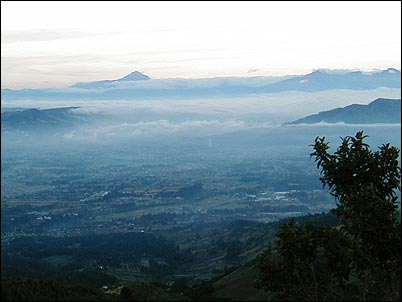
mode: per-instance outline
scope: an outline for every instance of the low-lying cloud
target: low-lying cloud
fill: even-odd
[[[215,120],[189,120],[180,122],[176,122],[165,120],[158,120],[149,122],[127,123],[116,124],[105,126],[90,126],[81,128],[64,134],[64,138],[69,139],[79,139],[102,140],[109,139],[132,138],[154,138],[170,136],[193,137],[201,137],[210,135],[214,135],[237,131],[252,128],[267,127],[268,125],[264,123],[249,123],[239,120],[227,120],[223,121]]]

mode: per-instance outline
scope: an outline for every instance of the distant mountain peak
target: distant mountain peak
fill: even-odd
[[[308,74],[306,75],[319,75],[325,73],[324,70],[320,69],[316,69],[318,70],[315,70]]]
[[[317,69],[306,75],[315,75],[319,76],[324,75],[338,75],[355,74],[361,74],[361,71],[355,71],[347,69],[334,69],[324,68],[321,68]]]
[[[335,73],[334,71],[327,69],[317,69],[303,76],[306,77],[318,77],[334,75]]]
[[[75,84],[69,87],[76,88],[92,89],[103,88],[111,88],[113,84],[121,82],[130,81],[141,81],[148,80],[151,78],[146,75],[138,71],[135,71],[121,78],[113,80],[107,80],[88,82],[80,82]]]
[[[135,71],[115,81],[132,81],[149,80],[150,78],[150,77],[138,71]]]
[[[394,68],[389,68],[385,70],[384,69],[383,73],[388,73],[393,74],[400,73],[401,71]]]

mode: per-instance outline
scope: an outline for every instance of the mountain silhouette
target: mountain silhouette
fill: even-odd
[[[343,122],[349,124],[361,124],[384,123],[401,123],[401,99],[391,99],[379,98],[366,105],[354,104],[341,108],[337,108],[332,110],[320,112],[320,113],[311,115],[288,123],[286,124],[311,124],[323,122],[328,123],[336,123]]]
[[[116,83],[130,81],[141,81],[148,80],[151,78],[146,75],[138,71],[135,71],[121,78],[114,80],[107,80],[88,82],[79,82],[69,87],[74,88],[93,89],[102,88],[109,88],[113,87],[113,84]]]
[[[401,88],[401,71],[393,68],[390,68],[386,70],[369,73],[365,73],[360,71],[346,72],[339,73],[335,71],[321,70],[317,70],[308,74],[288,79],[275,83],[260,88],[261,92],[301,91],[311,92],[334,89],[345,89],[364,90],[373,89],[381,87],[396,88]]]
[[[74,113],[74,110],[81,107],[60,107],[62,108],[40,109],[33,108],[24,110],[7,111],[1,113],[1,126],[2,130],[11,130],[13,129],[24,130],[53,129],[71,127],[78,123],[81,123],[90,120],[91,116],[87,114],[86,115]]]
[[[369,90],[383,87],[397,89],[401,89],[401,70],[390,68],[385,70],[367,73],[359,71],[345,71],[317,70],[302,76],[280,77],[275,81],[268,77],[265,82],[263,77],[253,81],[246,77],[230,78],[186,79],[151,79],[147,76],[137,71],[131,73],[119,79],[77,83],[68,88],[56,89],[22,89],[18,90],[8,89],[1,89],[2,100],[20,100],[25,99],[34,100],[55,99],[59,100],[63,99],[74,100],[83,98],[88,99],[106,100],[127,99],[178,98],[209,97],[225,97],[293,91],[313,92],[338,89],[363,90]]]

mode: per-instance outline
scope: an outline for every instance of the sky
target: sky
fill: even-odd
[[[1,88],[29,88],[64,87],[78,82],[120,78],[136,69],[153,78],[197,78],[231,76],[276,76],[307,73],[319,68],[365,70],[401,68],[401,1],[341,1],[337,2],[229,1],[182,2],[154,1],[87,1],[1,1]]]

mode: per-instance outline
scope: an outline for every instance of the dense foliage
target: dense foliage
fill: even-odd
[[[259,257],[260,275],[256,286],[272,293],[276,299],[287,300],[371,300],[401,301],[401,245],[400,212],[398,205],[397,189],[400,191],[401,170],[398,162],[399,150],[388,144],[383,145],[374,153],[364,141],[366,137],[362,132],[358,132],[355,137],[344,137],[340,146],[334,154],[328,153],[329,146],[325,139],[317,137],[313,146],[314,152],[310,154],[317,161],[317,168],[322,168],[320,179],[323,185],[329,187],[331,194],[337,199],[337,207],[332,212],[343,220],[338,227],[307,224],[298,224],[294,221],[284,225],[279,231],[275,249],[266,252]]]
[[[88,287],[74,286],[70,286],[63,283],[52,280],[25,278],[16,277],[6,273],[2,273],[1,286],[1,300],[4,301],[182,301],[189,300],[178,293],[168,291],[165,287],[147,283],[135,282],[129,283],[118,287],[113,290],[108,289],[107,291]]]
[[[178,264],[187,261],[192,257],[191,253],[182,251],[171,241],[163,237],[147,233],[135,232],[127,232],[125,233],[95,234],[91,236],[53,237],[47,236],[27,236],[13,239],[4,244],[1,259],[3,269],[23,277],[45,278],[62,281],[68,284],[99,288],[105,285],[111,286],[118,284],[118,278],[109,273],[106,268],[119,267],[123,263],[135,268],[145,275],[151,276],[156,280],[174,272]],[[141,259],[149,259],[149,266],[141,265]]]
[[[45,280],[26,278],[21,278],[2,273],[1,282],[1,300],[4,301],[119,301],[118,296],[107,295],[99,290],[95,289],[75,286],[69,286],[53,280]]]

